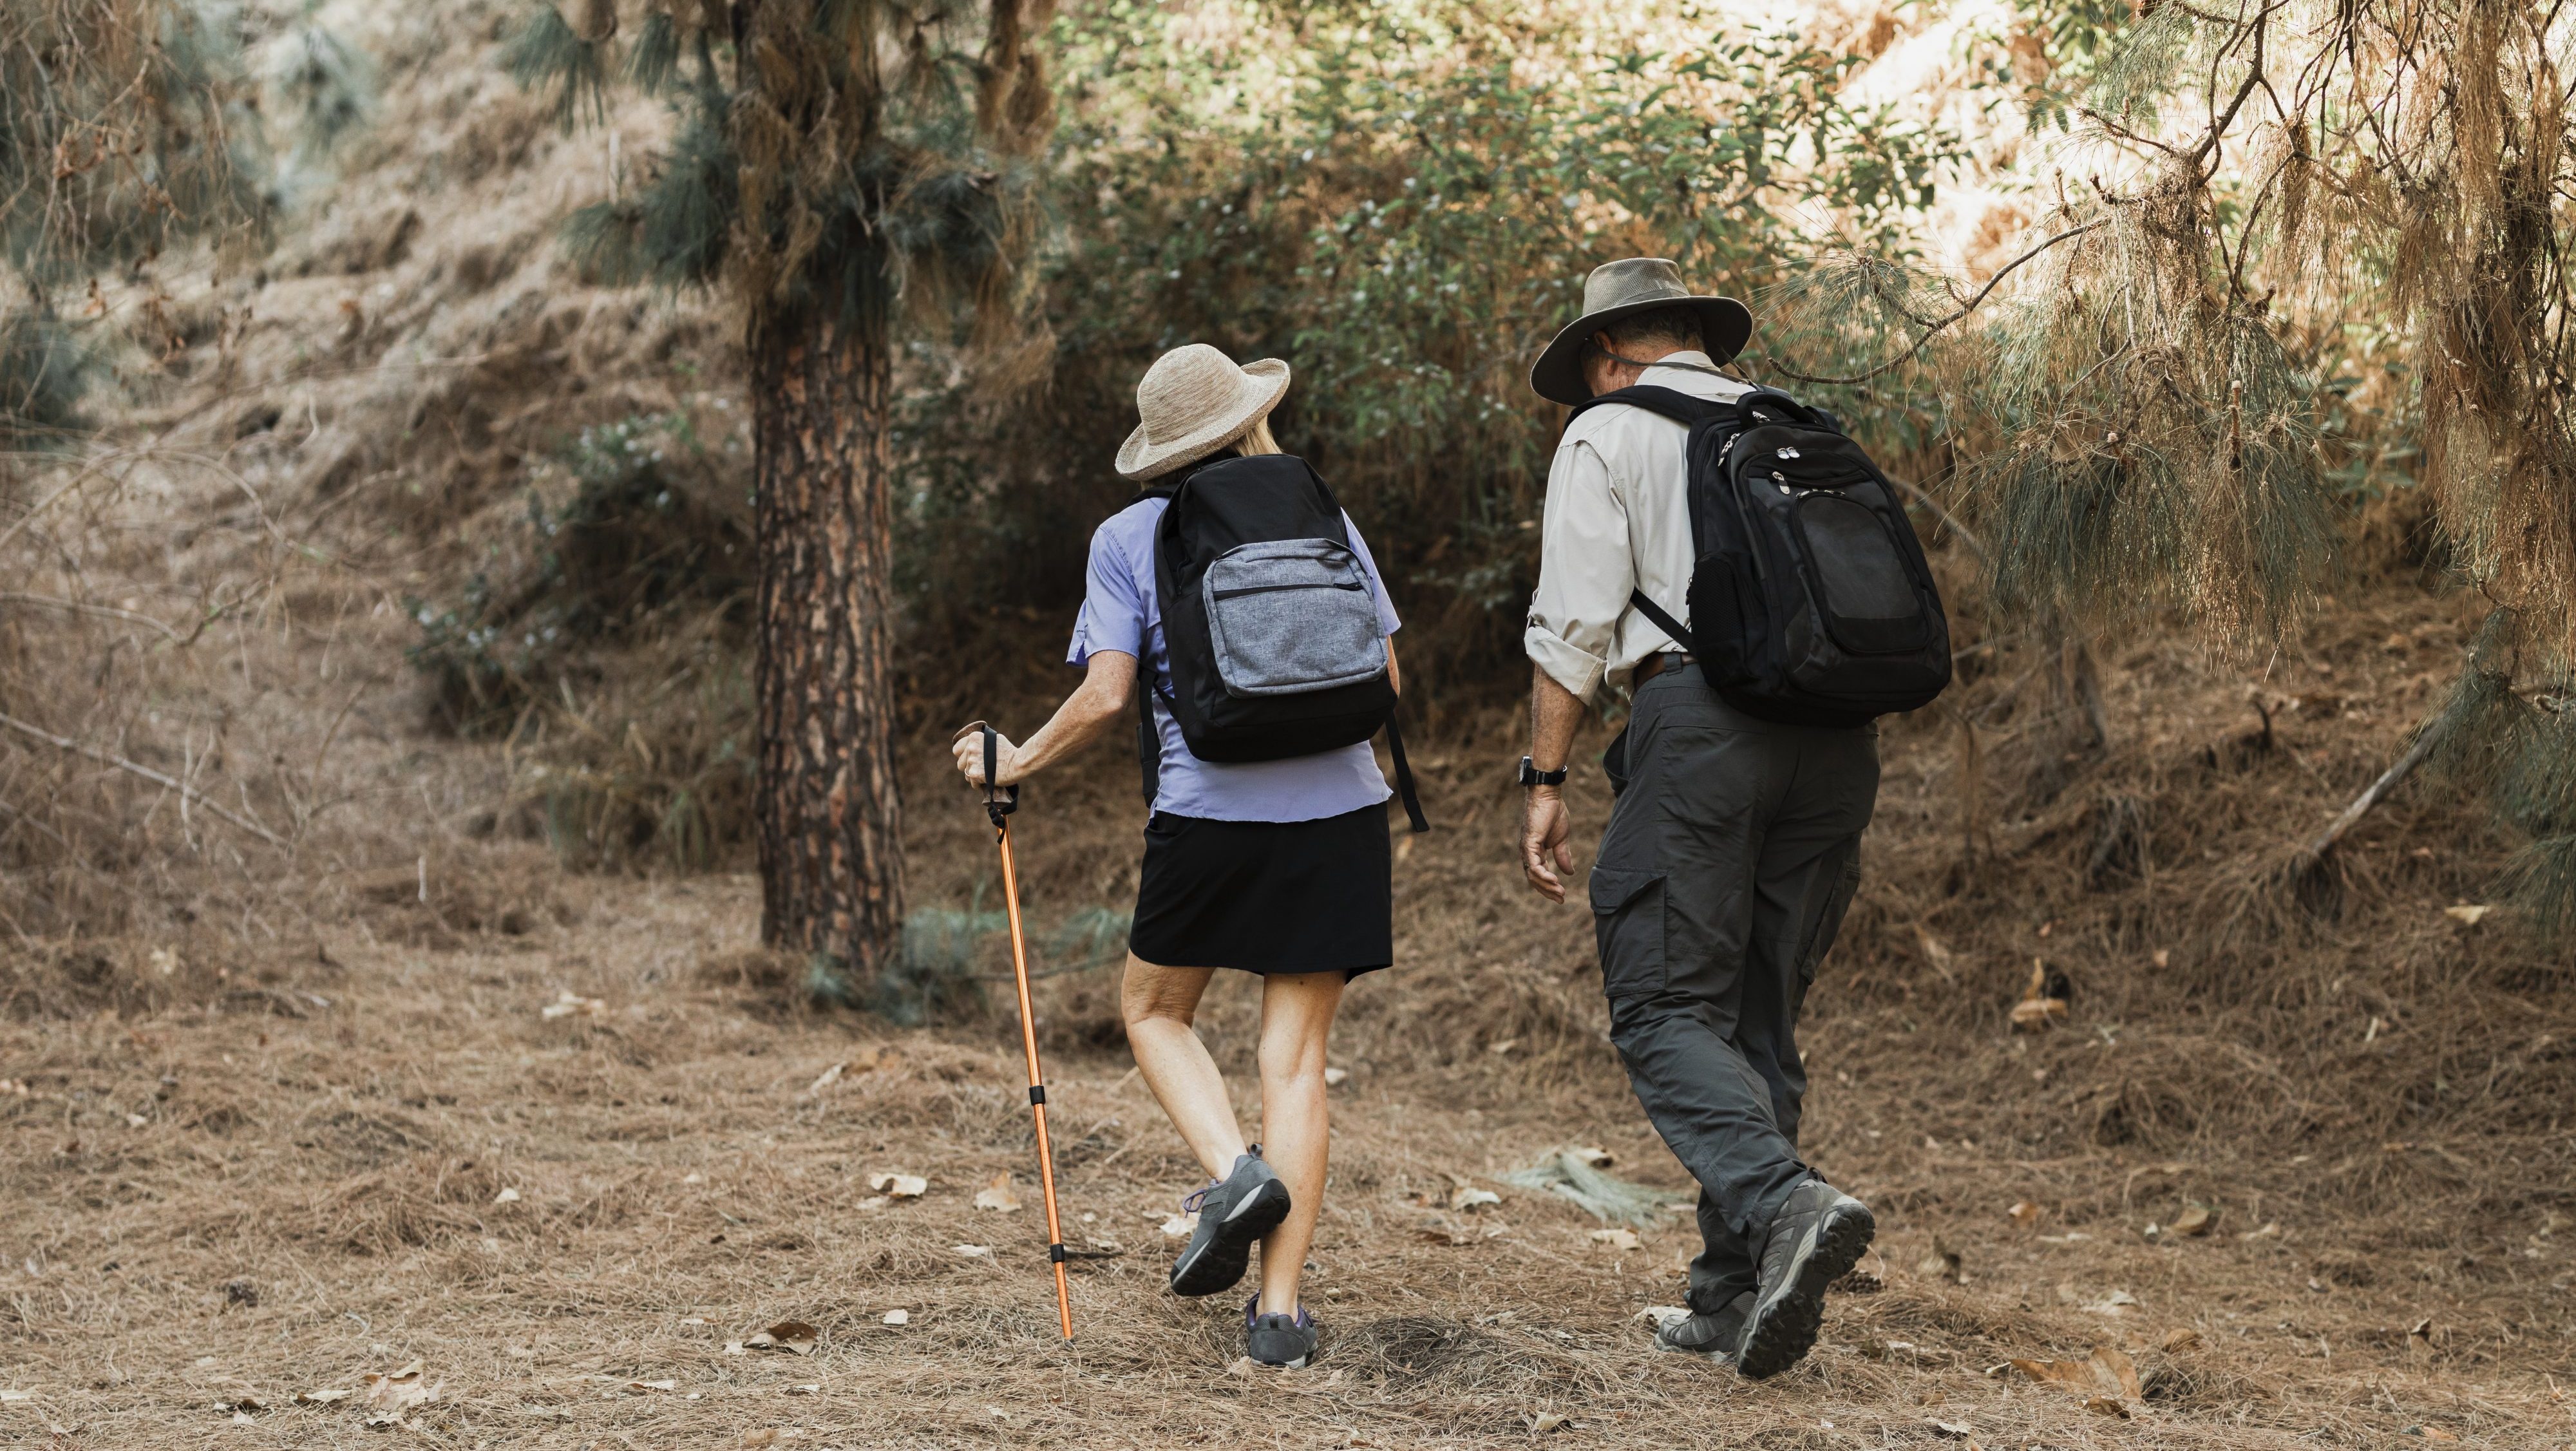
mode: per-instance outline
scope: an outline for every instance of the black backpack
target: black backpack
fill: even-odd
[[[1174,486],[1145,490],[1138,498],[1169,497],[1157,531],[1154,565],[1171,680],[1149,679],[1171,710],[1193,755],[1210,762],[1250,762],[1310,755],[1366,741],[1386,729],[1401,797],[1413,831],[1427,831],[1395,718],[1397,704],[1371,585],[1350,543],[1342,511],[1324,482],[1301,458],[1275,454],[1224,459],[1193,470]],[[1139,749],[1150,799],[1158,776],[1159,737],[1140,697]]]
[[[1692,624],[1687,628],[1639,591],[1631,595],[1637,608],[1695,656],[1719,695],[1748,715],[1796,725],[1852,726],[1928,704],[1947,687],[1952,674],[1948,626],[1935,582],[1902,503],[1882,472],[1829,414],[1767,388],[1721,403],[1654,386],[1635,386],[1594,397],[1574,411],[1620,402],[1687,424],[1688,500],[1696,558],[1687,601]]]

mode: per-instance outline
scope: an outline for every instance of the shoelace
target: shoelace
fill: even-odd
[[[1187,1194],[1182,1201],[1182,1212],[1186,1214],[1199,1212],[1209,1197],[1222,1186],[1223,1181],[1211,1180],[1205,1187]]]

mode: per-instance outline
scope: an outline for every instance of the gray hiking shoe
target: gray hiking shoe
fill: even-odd
[[[1791,1367],[1811,1349],[1819,1331],[1826,1287],[1852,1269],[1875,1236],[1875,1220],[1866,1205],[1817,1178],[1798,1184],[1770,1225],[1760,1261],[1758,1286],[1735,1357],[1738,1373],[1753,1379],[1767,1378]]]
[[[1301,1304],[1292,1315],[1279,1313],[1263,1314],[1259,1312],[1260,1297],[1257,1293],[1248,1304],[1246,1314],[1246,1355],[1258,1364],[1284,1369],[1298,1369],[1307,1366],[1314,1357],[1319,1337],[1315,1323]]]
[[[1699,1355],[1723,1365],[1733,1365],[1756,1296],[1751,1292],[1741,1293],[1715,1314],[1693,1314],[1670,1322],[1658,1329],[1653,1342],[1659,1351]]]
[[[1182,1210],[1199,1214],[1196,1231],[1175,1262],[1169,1281],[1174,1294],[1205,1297],[1234,1287],[1246,1271],[1251,1246],[1283,1220],[1290,1208],[1289,1192],[1260,1154],[1260,1145],[1253,1145],[1234,1165],[1230,1175],[1187,1196]]]

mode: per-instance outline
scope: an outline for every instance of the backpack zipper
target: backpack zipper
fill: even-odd
[[[1336,581],[1323,583],[1294,583],[1247,586],[1215,591],[1212,598],[1220,601],[1240,596],[1292,590],[1321,589],[1334,589],[1358,591],[1366,587],[1361,583]]]

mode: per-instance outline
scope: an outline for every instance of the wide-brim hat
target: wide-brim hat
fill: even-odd
[[[1223,351],[1206,344],[1189,344],[1164,354],[1150,367],[1136,389],[1140,423],[1120,447],[1115,466],[1122,479],[1143,481],[1202,459],[1241,436],[1276,407],[1291,382],[1291,367],[1280,359],[1262,359],[1240,367]]]
[[[1636,314],[1683,306],[1699,315],[1703,345],[1714,363],[1723,364],[1738,354],[1750,336],[1753,318],[1745,305],[1731,297],[1696,295],[1684,284],[1675,262],[1659,258],[1632,258],[1607,263],[1593,270],[1586,279],[1582,315],[1557,334],[1531,367],[1530,385],[1543,398],[1569,406],[1579,405],[1593,396],[1580,370],[1584,345],[1603,327]]]

